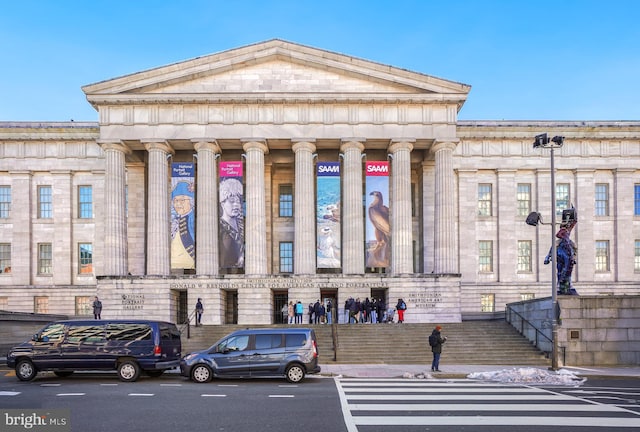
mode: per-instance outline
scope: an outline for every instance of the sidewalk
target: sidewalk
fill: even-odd
[[[451,365],[441,364],[441,372],[430,372],[430,365],[398,365],[376,364],[332,364],[321,364],[321,374],[326,376],[363,377],[389,378],[402,377],[406,374],[416,376],[420,374],[429,375],[434,378],[453,379],[467,378],[470,373],[489,372],[533,367],[525,365]],[[640,378],[640,367],[574,367],[569,366],[561,368],[577,375],[588,378],[603,377],[630,377]]]

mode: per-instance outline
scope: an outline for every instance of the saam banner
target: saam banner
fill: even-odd
[[[340,201],[340,162],[318,162],[316,166],[316,206],[317,234],[316,238],[317,244],[317,268],[340,268],[341,264],[341,240]]]
[[[372,161],[365,164],[366,174],[366,200],[367,204],[366,227],[366,267],[373,268],[387,268],[390,264],[390,228],[389,209],[387,205],[389,189],[389,163],[386,161]]]

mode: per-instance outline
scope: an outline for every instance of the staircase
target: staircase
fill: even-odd
[[[428,343],[428,337],[434,328],[434,324],[405,324],[299,325],[297,326],[314,328],[317,338],[321,363],[333,362],[359,364],[430,364],[432,359],[431,349]],[[495,321],[465,321],[461,323],[442,324],[442,335],[448,338],[443,348],[442,363],[454,364],[504,365],[531,366],[550,366],[550,360],[504,320]],[[182,339],[183,353],[208,348],[225,335],[235,330],[249,327],[238,325],[191,327],[191,337],[187,339],[185,331]],[[278,328],[286,325],[262,325],[253,327],[269,327]],[[335,330],[336,349],[334,350],[334,335]]]

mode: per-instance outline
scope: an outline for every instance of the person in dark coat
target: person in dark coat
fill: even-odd
[[[439,369],[439,362],[442,351],[442,345],[446,342],[447,338],[442,336],[441,333],[442,327],[438,325],[435,328],[429,338],[429,344],[431,348],[433,355],[432,367],[432,371],[437,372],[441,372]]]
[[[197,301],[195,309],[196,315],[196,326],[201,326],[201,320],[203,312],[203,304],[201,298],[198,298]]]
[[[101,319],[102,302],[99,300],[98,296],[94,296],[94,301],[92,305],[93,309],[94,319]]]
[[[314,317],[314,323],[317,324],[321,323],[321,304],[319,298],[314,305],[313,307]]]

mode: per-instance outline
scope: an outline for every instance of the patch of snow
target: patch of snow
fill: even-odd
[[[529,368],[521,368],[505,369],[497,371],[472,373],[467,376],[468,379],[486,380],[506,383],[527,384],[533,385],[533,384],[556,385],[577,386],[582,385],[586,380],[586,378],[582,378],[567,370],[563,369],[556,371],[527,367]]]

